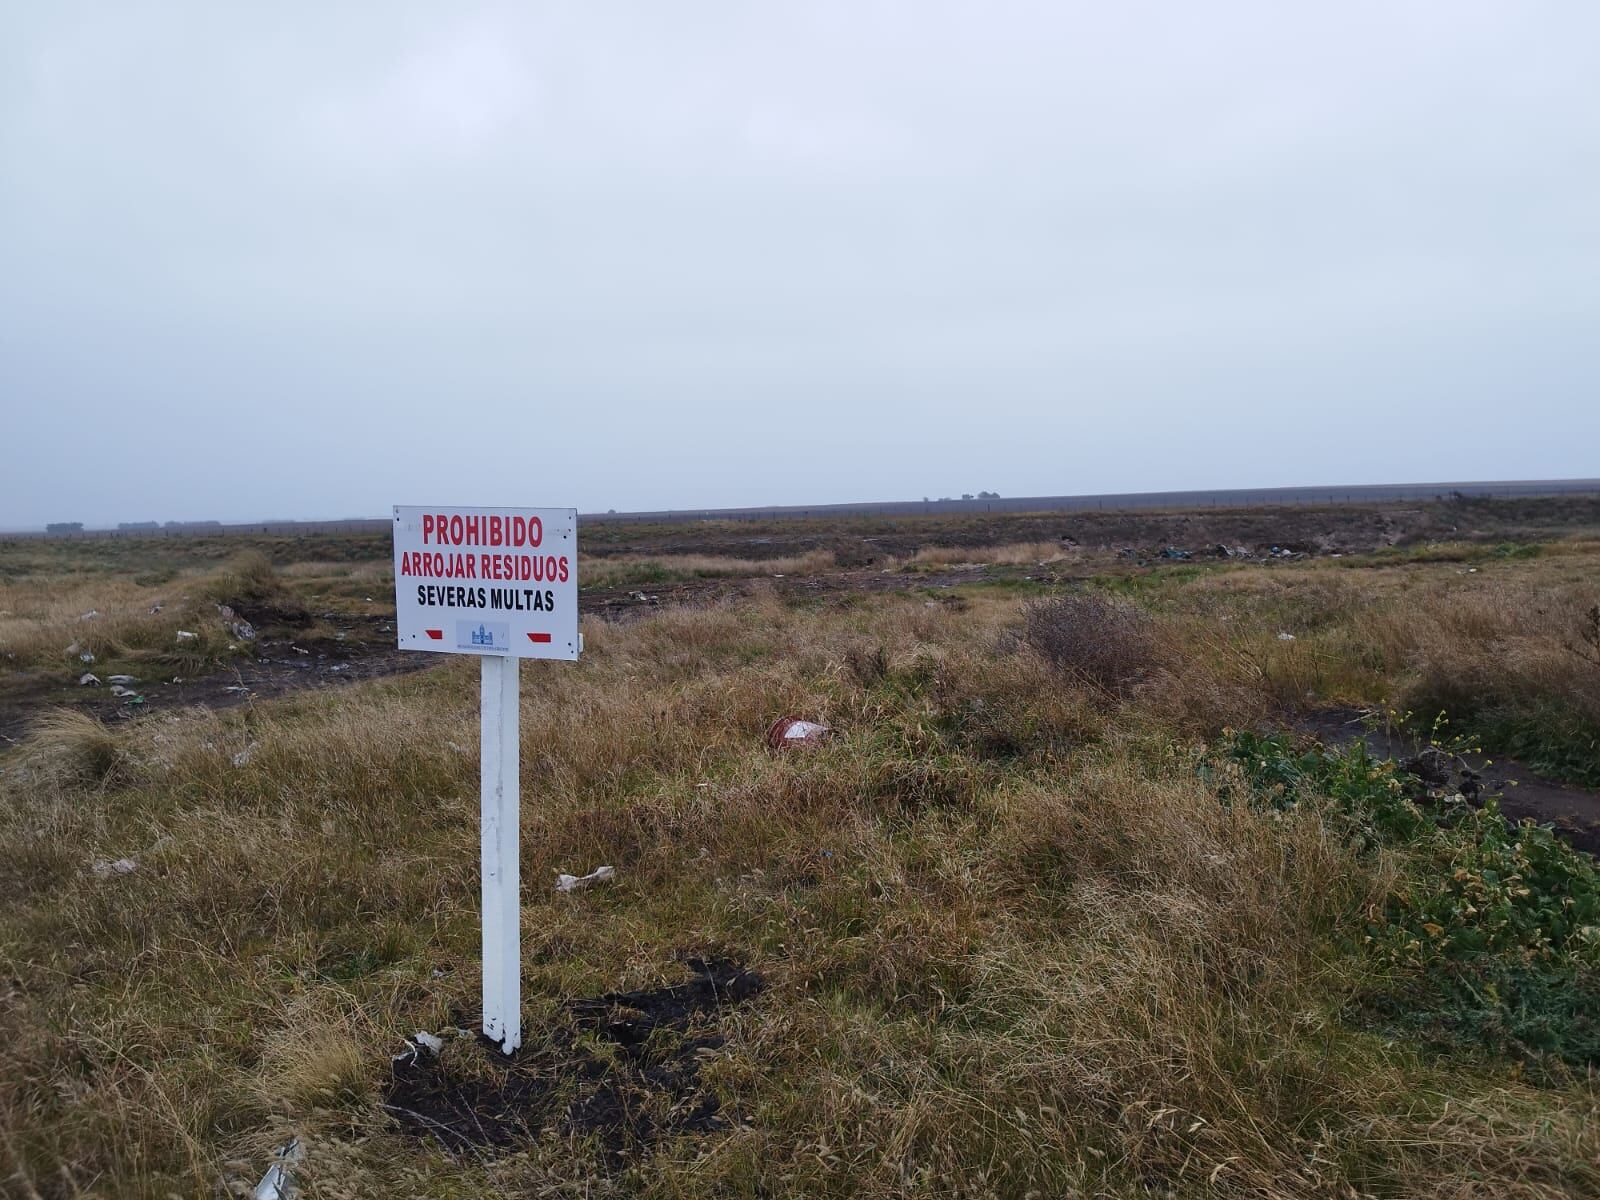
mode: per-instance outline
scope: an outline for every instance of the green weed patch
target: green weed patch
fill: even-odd
[[[1222,755],[1245,773],[1252,803],[1285,810],[1308,802],[1330,803],[1338,821],[1371,852],[1383,849],[1400,855],[1403,871],[1388,897],[1370,911],[1358,945],[1376,981],[1362,1005],[1385,1023],[1526,1058],[1549,1056],[1580,1066],[1600,1063],[1600,873],[1591,857],[1564,844],[1546,827],[1509,822],[1491,801],[1479,810],[1465,805],[1426,810],[1407,796],[1391,762],[1373,759],[1359,743],[1347,750],[1297,750],[1286,737],[1233,733],[1223,742]]]

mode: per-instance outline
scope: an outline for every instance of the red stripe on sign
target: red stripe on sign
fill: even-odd
[[[442,640],[443,632],[442,630],[429,629],[425,631],[431,640]]]
[[[553,636],[549,633],[529,632],[527,636],[533,643],[550,643]]]

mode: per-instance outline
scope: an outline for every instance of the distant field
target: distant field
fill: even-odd
[[[904,501],[623,512],[583,514],[590,524],[677,523],[690,521],[843,520],[861,518],[939,517],[1095,511],[1118,512],[1147,510],[1196,511],[1235,508],[1431,503],[1452,499],[1495,500],[1600,496],[1600,479],[1464,482],[1292,487],[1030,497],[970,496]],[[241,536],[253,533],[298,536],[321,533],[375,532],[387,527],[383,517],[317,521],[265,521],[227,524],[199,522],[149,529],[89,529],[87,534],[12,530],[14,536],[97,536],[164,537]]]
[[[477,696],[474,663],[396,651],[386,533],[361,531],[184,538],[0,539],[0,1191],[25,1197],[248,1195],[278,1146],[300,1138],[297,1183],[308,1196],[867,1196],[1570,1197],[1600,1192],[1600,796],[1600,498],[1574,497],[1238,509],[594,524],[581,528],[585,658],[523,667],[524,1052],[509,1069],[455,1029],[477,1021]],[[764,734],[783,715],[832,727],[815,749],[773,752]],[[438,1060],[392,1061],[418,1029],[445,1037]],[[616,879],[567,895],[552,881],[603,865]],[[1402,744],[1425,751],[1403,767],[1364,748]]]

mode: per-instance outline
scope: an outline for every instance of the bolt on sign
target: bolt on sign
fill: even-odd
[[[526,658],[577,660],[582,647],[577,606],[577,510],[446,506],[394,506],[393,538],[397,641],[401,649],[480,656],[480,738],[483,1033],[509,1054],[520,1045],[520,830],[519,659]]]

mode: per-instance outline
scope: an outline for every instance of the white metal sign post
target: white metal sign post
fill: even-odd
[[[576,509],[490,509],[455,506],[396,506],[393,513],[397,641],[402,649],[481,656],[480,732],[483,1033],[509,1053],[521,1045],[519,809],[519,659],[526,658],[576,660],[581,649],[577,600],[577,534]]]

